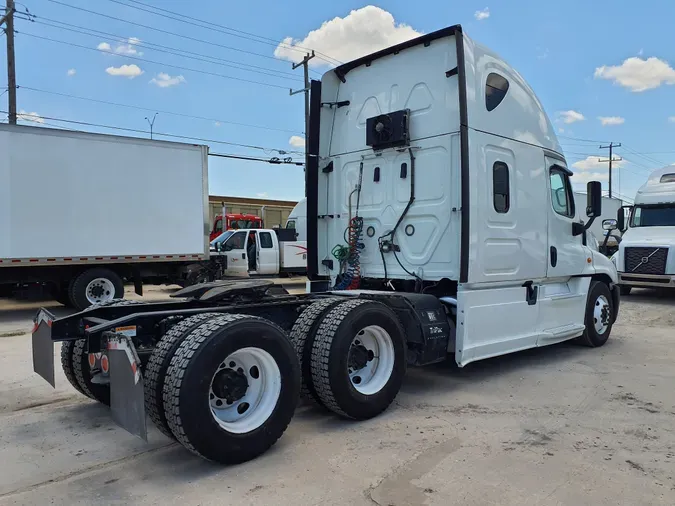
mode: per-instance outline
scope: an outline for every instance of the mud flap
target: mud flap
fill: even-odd
[[[113,420],[121,427],[147,442],[147,427],[144,407],[144,389],[143,380],[140,369],[140,360],[132,342],[127,336],[120,334],[113,334],[108,337],[108,356],[109,362],[111,399],[110,406]]]
[[[52,314],[42,308],[34,319],[34,329],[32,333],[32,347],[33,365],[34,371],[49,383],[53,387],[55,387],[54,369],[54,343],[52,340],[52,330],[51,332],[52,321],[56,318]]]

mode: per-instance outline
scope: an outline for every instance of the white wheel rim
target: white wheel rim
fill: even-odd
[[[372,395],[382,390],[388,382],[392,374],[395,360],[395,352],[392,338],[386,330],[379,326],[373,325],[363,329],[353,338],[350,348],[350,357],[348,361],[348,372],[353,387],[360,393],[364,395]],[[367,357],[364,365],[364,349]]]
[[[209,392],[209,405],[215,421],[226,431],[234,433],[247,433],[256,429],[265,423],[276,407],[281,391],[281,373],[275,360],[268,352],[259,348],[247,347],[238,350],[229,355],[220,365],[212,377]],[[223,385],[228,389],[228,394],[224,396]],[[233,387],[239,387],[239,392],[234,392]],[[245,378],[246,386],[242,386]]]
[[[94,280],[90,281],[86,288],[86,297],[89,303],[92,304],[106,302],[115,298],[115,286],[108,278],[95,278]]]
[[[601,335],[605,333],[609,326],[611,318],[611,307],[608,300],[604,295],[600,295],[596,300],[593,311],[594,325],[596,332]]]

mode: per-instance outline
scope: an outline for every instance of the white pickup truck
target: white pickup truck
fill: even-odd
[[[226,257],[222,273],[227,276],[298,274],[305,274],[307,269],[307,246],[306,241],[297,241],[294,229],[242,229],[226,231],[209,243],[211,256],[217,256]]]

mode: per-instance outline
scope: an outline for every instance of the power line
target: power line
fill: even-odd
[[[154,135],[156,135],[173,138],[221,144],[250,149],[260,150],[264,152],[268,152],[275,151],[283,155],[288,153],[305,154],[297,151],[289,151],[252,145],[242,144],[225,141],[196,137],[181,135],[155,132]],[[40,116],[43,120],[47,120],[93,127],[147,134],[149,131],[143,130],[88,122],[45,116]],[[0,113],[6,113],[6,111],[0,111]],[[29,119],[26,121],[34,121]]]
[[[294,74],[269,68],[257,66],[235,61],[185,50],[148,42],[144,41],[134,44],[135,46],[191,59],[219,65],[249,72],[254,72],[264,75],[297,81],[301,80]],[[118,42],[127,42],[129,38],[64,22],[40,17],[35,20],[37,23],[55,28],[85,35],[97,38],[104,38]],[[59,26],[52,23],[57,23],[65,26]]]
[[[131,3],[143,5],[153,10],[144,9],[138,6],[116,0],[107,0],[113,3],[184,23],[190,25],[214,31],[220,33],[245,39],[275,47],[281,46],[294,51],[303,52],[312,51],[312,48],[304,48],[281,43],[272,39],[236,29],[203,20],[180,13],[175,12],[149,5],[139,1],[132,1]],[[336,59],[315,51],[315,53],[320,54],[319,58],[330,64],[339,64],[343,63]],[[167,13],[171,15],[161,13]],[[198,23],[192,22],[197,21]]]
[[[584,138],[572,137],[559,134],[558,133],[557,137],[563,138],[571,140],[581,141],[595,144],[596,143],[604,143],[609,141],[596,140],[586,139]],[[54,0],[49,0],[52,1]]]
[[[52,91],[23,86],[19,86],[20,89],[36,92],[48,94],[81,100],[114,106],[135,109],[140,111],[157,112],[169,115],[215,122],[219,123],[267,130],[293,134],[300,134],[303,132],[250,124],[242,123],[219,119],[164,110],[159,110],[155,108],[150,108],[128,104],[114,102]]]
[[[209,156],[220,157],[224,158],[245,160],[252,161],[259,161],[268,163],[273,164],[287,164],[299,166],[303,166],[306,164],[300,161],[296,161],[290,158],[281,159],[274,157],[270,159],[266,159],[254,157],[250,157],[238,155],[225,154],[217,153],[209,153]]]
[[[250,55],[269,59],[279,63],[281,61],[277,58],[272,56],[236,48],[231,46],[224,45],[178,33],[139,23],[125,19],[105,14],[81,7],[72,5],[56,0],[48,0],[49,2],[64,6],[73,9],[91,14],[113,20],[154,31],[178,37],[186,40],[190,40],[219,47],[225,49],[234,51]]]
[[[625,149],[637,156],[650,163],[655,163],[658,165],[665,165],[664,162],[655,159],[655,158],[647,156],[636,151],[629,147],[623,145],[624,149]]]
[[[287,90],[288,88],[285,86],[246,79],[187,67],[180,66],[173,64],[146,59],[133,56],[117,54],[117,53],[106,52],[106,54],[123,57],[129,59],[149,63],[161,65],[168,67],[209,75],[226,79],[235,80],[252,84]],[[35,38],[58,43],[101,53],[99,49],[78,44],[24,32],[14,31],[17,33]]]

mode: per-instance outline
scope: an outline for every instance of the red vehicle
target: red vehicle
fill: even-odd
[[[263,221],[261,217],[250,214],[225,214],[225,227],[223,227],[223,215],[217,215],[215,216],[212,230],[210,234],[210,241],[219,236],[223,231],[237,229],[258,229],[263,228]]]

